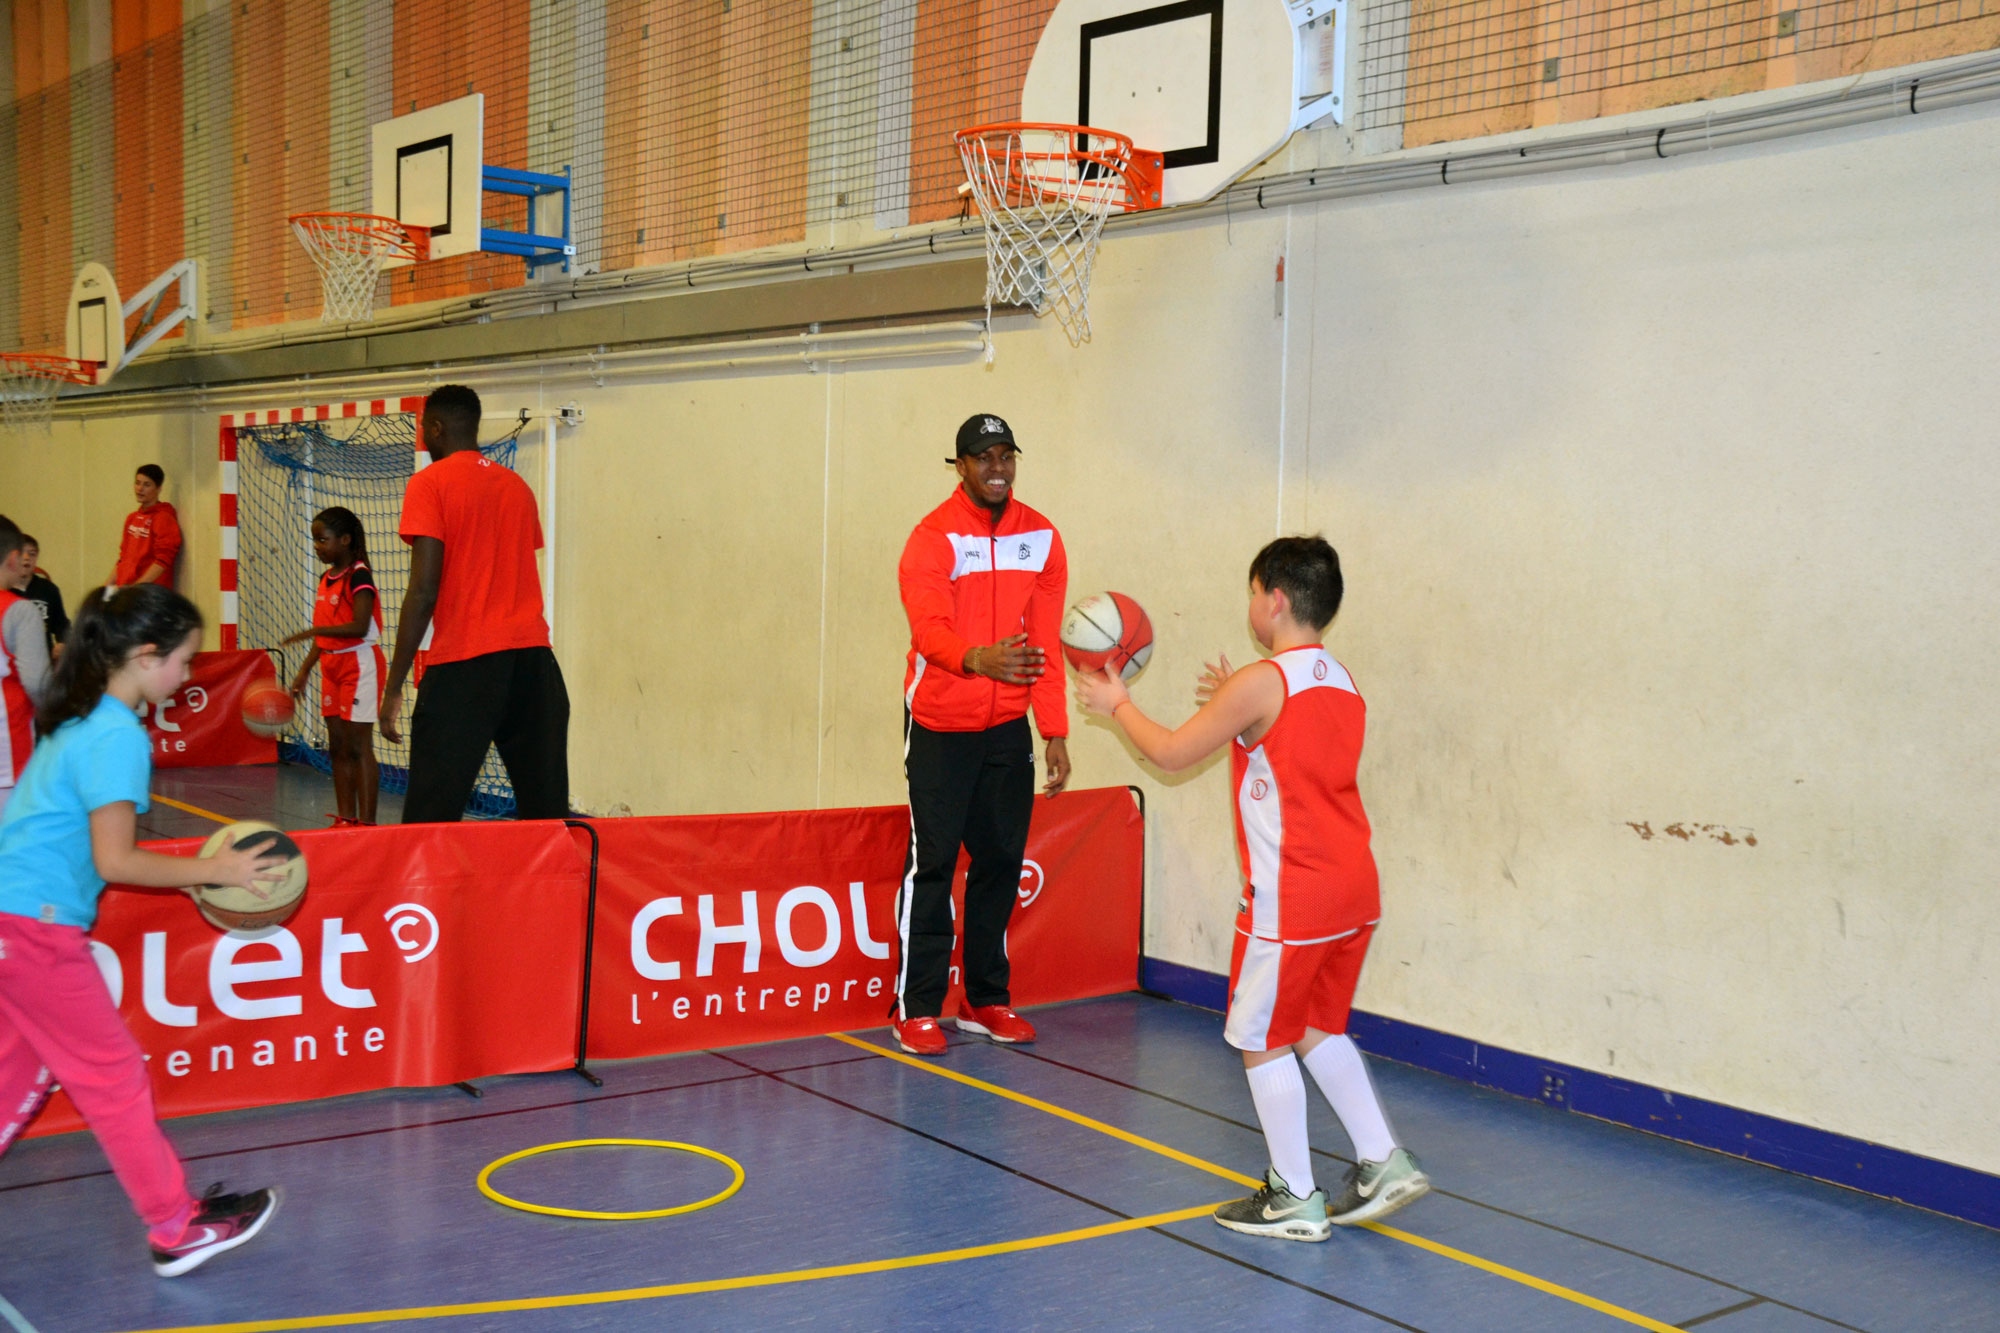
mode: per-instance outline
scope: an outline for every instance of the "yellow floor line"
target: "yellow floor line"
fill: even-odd
[[[192,804],[185,803],[157,793],[151,793],[151,800],[158,803],[225,825],[238,821]]]
[[[842,1033],[826,1034],[845,1044],[955,1082],[1028,1106],[1220,1177],[1253,1187],[1261,1185],[1262,1181],[1053,1104],[946,1068],[938,1063],[903,1054]],[[1674,1326],[1536,1276],[1402,1230],[1377,1223],[1363,1223],[1368,1230],[1576,1304],[1655,1333],[1680,1333]]]
[[[142,1333],[259,1333],[266,1330],[290,1330],[587,1306],[756,1288],[922,1267],[1046,1248],[1126,1233],[1206,1216],[1217,1205],[1211,1204],[1023,1239],[887,1259],[739,1277],[587,1293],[202,1325],[146,1330]]]
[[[144,1330],[140,1333],[252,1333],[262,1330],[309,1329],[597,1305],[756,1288],[922,1267],[1052,1247],[1206,1217],[1216,1205],[1201,1206],[1012,1241],[865,1262],[731,1278],[605,1291]],[[850,1046],[1051,1115],[1235,1183],[1254,1188],[1259,1180],[1060,1106],[842,1033],[827,1034]],[[1525,1272],[1415,1234],[1376,1222],[1364,1227],[1386,1237],[1656,1333],[1679,1333],[1671,1325]]]
[[[842,1033],[830,1033],[831,1038],[856,1048],[1044,1112],[1252,1189],[1261,1185],[1262,1181],[1086,1116],[1001,1086],[962,1074],[934,1062],[896,1052]]]

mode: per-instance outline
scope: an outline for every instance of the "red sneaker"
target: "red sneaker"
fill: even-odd
[[[243,1194],[226,1194],[216,1185],[201,1200],[180,1241],[171,1247],[152,1247],[153,1268],[160,1277],[173,1277],[187,1273],[211,1258],[248,1241],[260,1231],[275,1212],[279,1197],[274,1187]]]
[[[947,1050],[947,1039],[936,1017],[920,1017],[906,1020],[892,1020],[892,1026],[898,1043],[904,1051],[921,1056],[939,1056]]]
[[[1036,1029],[1006,1005],[978,1006],[966,1005],[962,1009],[955,1023],[960,1031],[985,1035],[992,1041],[1009,1044],[1032,1044],[1036,1039]]]

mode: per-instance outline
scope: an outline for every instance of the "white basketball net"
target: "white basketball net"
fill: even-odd
[[[1089,285],[1102,228],[1109,213],[1129,206],[1127,174],[1131,142],[1093,132],[1088,150],[1079,150],[1077,128],[1012,124],[969,129],[957,135],[958,147],[984,227],[988,258],[987,309],[998,304],[1030,306],[1039,317],[1053,311],[1074,346],[1091,338],[1088,305]]]
[[[323,297],[322,322],[337,323],[369,320],[373,318],[377,281],[385,263],[392,258],[420,260],[428,255],[428,235],[424,228],[404,226],[393,219],[357,214],[311,213],[289,219],[298,238],[313,259],[322,277]]]
[[[63,385],[70,382],[88,382],[94,378],[94,363],[73,362],[64,358],[11,354],[0,358],[0,426],[11,432],[50,431],[54,407]]]

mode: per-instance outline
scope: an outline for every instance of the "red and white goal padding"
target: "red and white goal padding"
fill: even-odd
[[[220,562],[220,647],[226,651],[238,648],[239,605],[238,590],[238,429],[248,427],[421,412],[424,396],[415,396],[264,410],[221,415],[219,428],[221,557]],[[418,436],[415,465],[418,471],[430,461]]]

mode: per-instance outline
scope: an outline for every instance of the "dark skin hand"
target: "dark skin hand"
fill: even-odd
[[[997,526],[1011,497],[1017,470],[1018,451],[1010,444],[996,444],[979,455],[957,457],[954,464],[966,496],[989,513],[992,523]],[[966,674],[984,676],[1005,684],[1030,685],[1046,673],[1046,650],[1029,644],[1025,631],[990,645],[975,646],[967,651],[960,666]],[[1046,742],[1047,779],[1043,794],[1052,798],[1066,787],[1071,771],[1065,738],[1055,737]]]
[[[435,611],[444,554],[444,543],[436,538],[416,537],[411,542],[411,574],[398,625],[396,645],[379,711],[379,731],[390,742],[400,742],[405,738],[400,718],[403,686]]]

